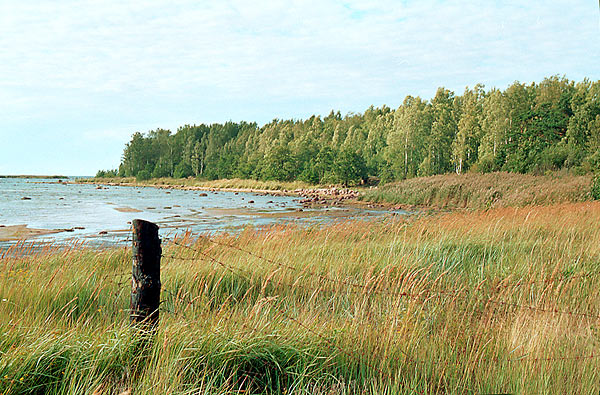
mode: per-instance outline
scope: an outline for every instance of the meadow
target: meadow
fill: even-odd
[[[25,243],[14,247],[0,257],[0,394],[109,394],[132,393],[223,394],[244,393],[297,394],[592,393],[599,391],[599,288],[600,202],[578,203],[442,213],[405,219],[391,216],[381,220],[343,222],[319,228],[280,226],[263,229],[247,229],[240,234],[212,236],[188,234],[163,242],[162,275],[163,287],[159,326],[152,334],[128,326],[131,248],[92,250],[78,243],[66,249],[52,245],[32,255]]]
[[[569,202],[580,202],[590,200],[591,196],[590,189],[593,178],[591,174],[583,175],[574,175],[567,172],[550,172],[545,175],[524,174],[503,172],[496,172],[483,174],[476,173],[456,174],[448,174],[408,179],[383,185],[375,189],[365,190],[361,199],[368,202],[422,206],[442,208],[452,208],[484,209],[513,206],[520,207],[530,205],[544,205]]]

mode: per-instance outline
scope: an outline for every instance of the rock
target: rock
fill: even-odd
[[[201,193],[197,196],[203,197],[207,197],[209,195],[206,193]]]
[[[97,234],[101,235],[105,235],[109,233],[106,231],[101,231]]]
[[[72,228],[75,230],[83,230],[86,228],[81,226],[77,226]]]
[[[164,209],[169,209],[173,208],[169,206],[165,206],[165,207],[162,208]]]
[[[248,203],[250,204],[255,203],[254,200],[249,200]]]
[[[272,204],[275,202],[271,201],[268,201],[267,204]]]
[[[30,200],[33,198],[25,196],[20,199],[22,200]]]
[[[104,188],[100,185],[99,185],[95,188],[98,190],[100,190]]]

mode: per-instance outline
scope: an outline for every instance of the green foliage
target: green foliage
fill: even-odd
[[[99,170],[96,175],[95,177],[98,178],[110,178],[117,177],[118,173],[118,170],[116,169],[112,170]]]
[[[262,178],[267,180],[288,181],[292,181],[295,177],[298,168],[296,161],[289,148],[284,146],[278,146],[269,151],[264,158],[262,165]]]
[[[341,151],[337,154],[333,164],[333,173],[337,182],[339,182],[344,185],[354,185],[367,179],[367,169],[363,158],[358,154],[347,149]]]
[[[586,157],[584,161],[584,164],[587,168],[587,170],[596,173],[600,171],[600,149],[598,149]]]
[[[471,167],[471,171],[475,172],[484,173],[488,173],[493,172],[497,170],[496,164],[493,155],[485,155],[487,156],[480,157],[477,163],[476,163]]]
[[[562,169],[566,165],[570,155],[569,148],[566,144],[560,144],[547,147],[540,153],[538,161],[539,166],[540,170],[544,171],[551,170],[557,170]]]
[[[192,175],[192,169],[189,163],[184,162],[180,162],[175,168],[174,174],[173,174],[175,178],[184,178],[188,177]]]
[[[592,198],[595,200],[599,200],[600,198],[600,174],[596,174],[592,180],[591,191]]]
[[[450,173],[507,171],[521,173],[543,173],[547,171],[568,168],[584,174],[599,167],[596,155],[600,147],[600,82],[585,81],[575,84],[565,78],[554,76],[529,85],[515,82],[504,91],[493,89],[487,92],[479,84],[465,90],[462,96],[443,88],[438,89],[434,98],[428,101],[408,95],[397,109],[369,107],[363,114],[350,113],[343,117],[333,111],[326,117],[313,116],[305,120],[275,120],[260,127],[255,123],[246,122],[205,125],[183,125],[175,134],[163,129],[134,134],[125,148],[117,175],[123,177],[133,177],[146,170],[153,177],[195,177],[206,180],[234,178],[286,181],[300,180],[312,183],[332,183],[355,184],[372,177],[387,181],[396,181],[414,177]]]
[[[151,177],[151,173],[147,170],[142,170],[137,173],[136,178],[137,181],[142,181],[149,180]]]

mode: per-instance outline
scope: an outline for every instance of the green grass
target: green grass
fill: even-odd
[[[0,393],[30,394],[133,393],[223,394],[244,393],[300,394],[491,393],[597,393],[600,388],[600,358],[595,357],[600,342],[597,324],[600,314],[600,203],[589,202],[539,207],[493,209],[483,212],[458,212],[401,220],[392,217],[379,221],[356,221],[309,229],[283,226],[216,237],[213,242],[189,235],[163,246],[162,275],[163,286],[160,323],[155,334],[143,334],[129,327],[127,316],[131,252],[128,248],[100,251],[76,248],[66,251],[43,251],[37,256],[0,258]]]
[[[410,179],[399,182],[387,184],[376,189],[367,190],[361,199],[369,202],[450,208],[460,208],[483,209],[498,207],[537,205],[585,201],[591,199],[591,176],[576,176],[560,173],[552,173],[548,175],[540,176],[511,173],[499,172],[484,174],[470,173],[461,175],[450,174]]]

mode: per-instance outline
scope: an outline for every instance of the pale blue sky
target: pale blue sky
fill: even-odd
[[[163,127],[174,131],[178,125],[247,120],[262,124],[274,118],[304,118],[314,114],[326,115],[332,109],[348,112],[363,112],[369,105],[397,107],[408,94],[430,98],[441,85],[459,93],[478,82],[503,89],[515,80],[529,83],[556,74],[578,81],[585,77],[600,80],[600,20],[597,0],[496,1],[454,0],[239,1],[157,0],[132,1],[112,0],[60,0],[42,1],[0,0],[0,174],[47,174],[92,175],[99,169],[117,168],[124,145],[133,133]]]

